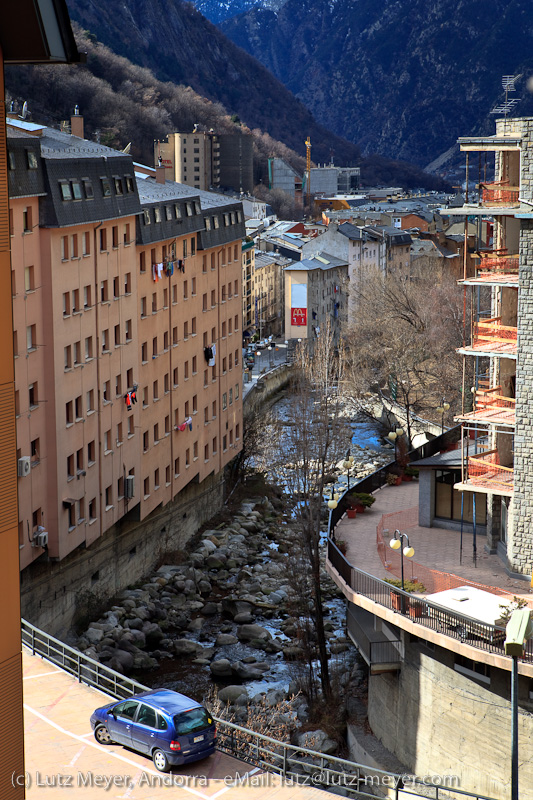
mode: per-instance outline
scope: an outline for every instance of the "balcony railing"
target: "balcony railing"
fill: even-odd
[[[477,321],[473,326],[472,345],[471,349],[475,351],[480,351],[500,354],[516,355],[517,343],[517,328],[515,327],[502,325],[500,316]]]
[[[506,467],[499,464],[499,455],[497,450],[489,450],[475,455],[468,456],[467,463],[467,476],[468,482],[475,486],[479,486],[487,489],[513,491],[514,473],[513,468]]]
[[[495,206],[511,206],[518,205],[519,201],[519,186],[509,186],[509,181],[498,181],[489,183],[480,183],[481,197],[482,205]]]
[[[501,385],[490,389],[483,389],[476,391],[474,407],[474,411],[468,413],[455,418],[458,420],[478,422],[489,424],[494,424],[511,426],[515,426],[515,411],[516,399],[501,395]]]
[[[400,617],[406,617],[423,628],[428,629],[462,642],[482,651],[494,653],[504,656],[505,627],[489,624],[446,609],[422,597],[412,595],[354,567],[338,549],[333,541],[329,538],[328,545],[327,559],[349,589],[383,607],[394,611]],[[520,660],[533,664],[533,640],[529,639]]]
[[[497,250],[490,252],[479,252],[480,262],[476,270],[476,277],[482,279],[496,279],[504,275],[518,277],[519,263],[519,256],[508,254],[506,250]]]
[[[401,639],[388,639],[378,632],[373,630],[366,630],[357,617],[357,609],[350,603],[347,610],[347,629],[348,633],[357,646],[360,653],[370,667],[371,673],[376,673],[388,671],[395,671],[401,667],[402,657],[402,644]]]

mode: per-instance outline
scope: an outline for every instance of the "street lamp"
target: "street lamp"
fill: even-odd
[[[411,559],[414,555],[414,548],[409,543],[409,539],[408,535],[395,529],[394,536],[390,541],[390,547],[394,550],[400,550],[401,562],[401,588],[404,592],[404,556]],[[401,609],[402,613],[405,613],[405,598],[402,594],[401,603]],[[404,538],[406,542],[406,546],[402,547],[402,541]]]
[[[346,453],[345,459],[343,463],[343,468],[347,470],[347,488],[349,491],[350,485],[350,470],[355,462],[355,458],[350,455],[350,449],[348,449]]]
[[[521,608],[513,611],[506,627],[505,654],[512,656],[511,691],[512,732],[511,741],[512,757],[511,764],[511,800],[519,800],[518,784],[519,770],[518,747],[518,658],[522,656],[526,640],[533,635],[533,626],[531,618],[531,612],[529,608]]]
[[[395,448],[395,461],[397,458],[397,441],[404,433],[404,429],[400,427],[393,431],[389,432],[387,438],[394,444]]]
[[[334,492],[334,487],[332,487],[331,494],[331,498],[328,502],[328,506],[330,510],[333,510],[337,508],[338,503],[339,495]]]
[[[444,431],[444,417],[445,413],[449,410],[450,404],[446,402],[443,396],[441,406],[436,408],[436,412],[442,415],[441,418],[441,436]]]

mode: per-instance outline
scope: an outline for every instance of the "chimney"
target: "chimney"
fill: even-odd
[[[165,184],[166,178],[166,168],[163,164],[162,158],[161,154],[158,158],[158,163],[155,168],[156,178],[156,183],[161,184]]]
[[[84,139],[84,118],[80,114],[78,105],[76,105],[74,111],[73,115],[71,117],[71,134],[75,136]]]

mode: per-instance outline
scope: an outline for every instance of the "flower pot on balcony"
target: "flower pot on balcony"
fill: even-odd
[[[413,476],[412,475],[404,474],[401,479],[404,482],[410,482],[413,480]]]
[[[408,610],[410,618],[417,618],[422,616],[422,612],[423,608],[421,602],[411,601],[410,599]]]
[[[392,591],[390,593],[392,608],[397,611],[401,611],[402,605],[402,595]]]
[[[349,519],[355,519],[356,517],[357,512],[355,508],[349,507],[348,507],[346,512]]]

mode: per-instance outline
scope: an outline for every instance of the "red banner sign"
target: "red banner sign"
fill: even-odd
[[[291,325],[298,326],[307,326],[307,308],[291,308]]]

